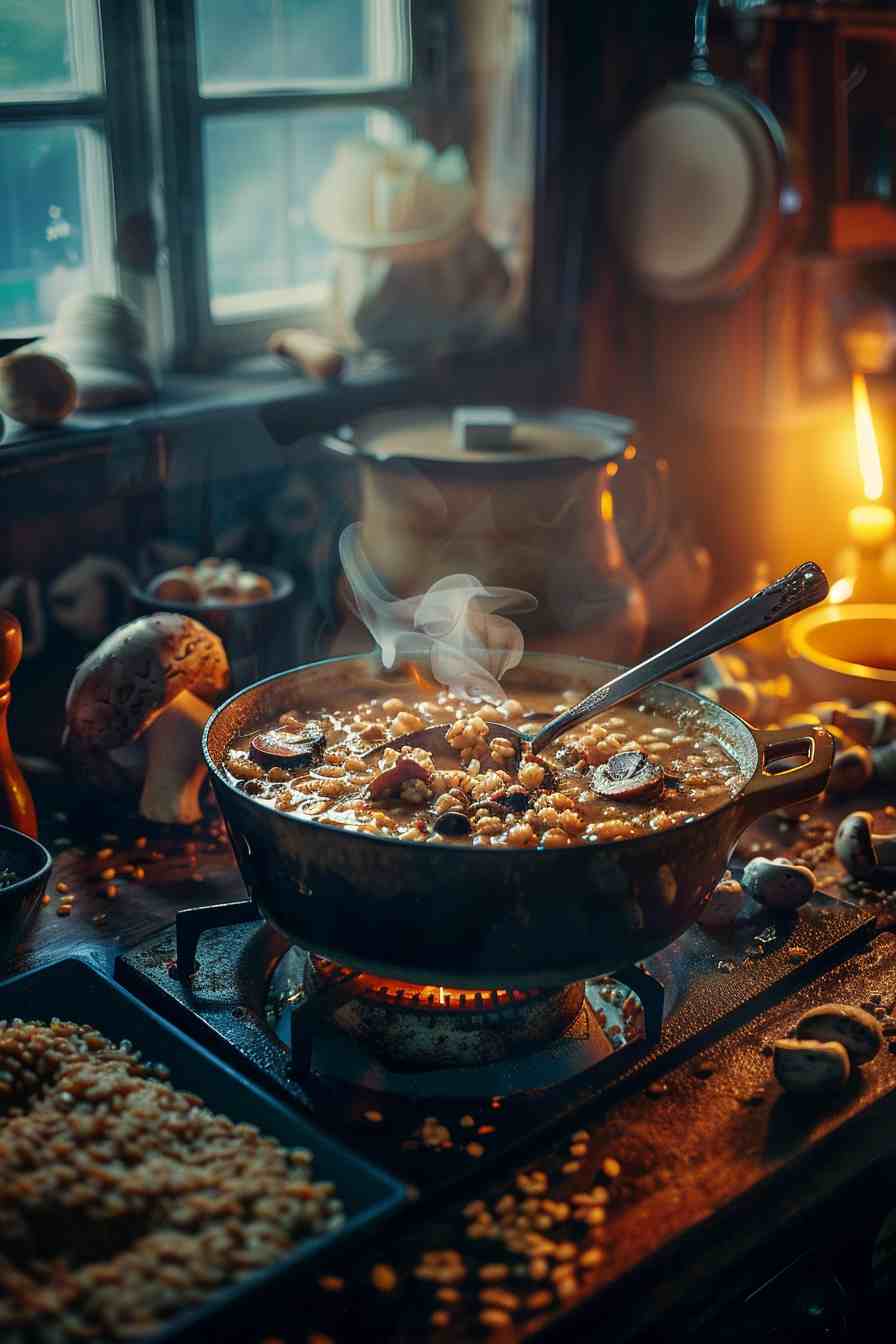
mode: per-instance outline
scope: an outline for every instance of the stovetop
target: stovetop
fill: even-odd
[[[325,1076],[327,1041],[299,1042],[296,1068],[269,1014],[268,978],[288,948],[282,937],[240,905],[238,926],[220,925],[229,914],[220,906],[199,941],[195,974],[178,976],[176,929],[168,928],[118,959],[116,976],[143,999],[289,1100],[312,1111],[319,1124],[408,1181],[419,1196],[387,1242],[335,1258],[301,1293],[301,1320],[295,1323],[295,1301],[268,1304],[277,1331],[260,1330],[259,1340],[307,1341],[516,1338],[559,1330],[571,1340],[610,1326],[617,1343],[651,1331],[649,1338],[679,1339],[745,1289],[742,1265],[784,1287],[788,1306],[771,1312],[787,1336],[790,1306],[806,1292],[805,1263],[813,1272],[844,1229],[866,1217],[880,1222],[896,1197],[894,1180],[863,1185],[858,1211],[847,1198],[873,1168],[896,1119],[896,936],[874,937],[874,910],[819,893],[809,907],[773,921],[761,910],[729,931],[693,929],[643,967],[644,1020],[632,1011],[603,1059],[580,1058],[576,1076],[513,1093],[516,1068],[529,1078],[538,1054],[508,1066],[507,1090],[465,1096],[435,1070],[428,1090],[424,1070],[395,1092]],[[787,1034],[806,1007],[829,1001],[865,1002],[882,1020],[889,1047],[841,1097],[808,1103],[782,1094],[771,1079],[769,1042]],[[590,981],[584,1013],[609,1036],[633,990],[617,979]],[[582,1048],[581,1014],[565,1039],[546,1050],[551,1060]],[[803,1317],[827,1332],[830,1318],[812,1300]],[[835,1293],[835,1317],[842,1287],[824,1268],[819,1293]],[[649,985],[662,985],[662,1021],[650,1023],[658,1005]],[[756,1338],[769,1338],[769,1310],[763,1307]],[[752,1299],[728,1321],[750,1319]]]
[[[494,1064],[425,1069],[391,1069],[376,1054],[308,1013],[302,988],[303,953],[258,918],[247,902],[182,915],[181,926],[212,925],[200,938],[193,973],[192,937],[182,938],[180,969],[176,928],[168,928],[118,959],[118,980],[167,1017],[292,1102],[310,1110],[322,1125],[426,1192],[443,1189],[492,1168],[582,1110],[649,1087],[653,1079],[864,947],[873,928],[873,915],[842,900],[819,894],[810,907],[774,918],[760,908],[730,929],[709,931],[697,925],[639,969],[587,982],[584,1006],[560,1038]],[[271,976],[281,975],[299,1011],[291,1026],[296,1048],[290,1057],[289,1009],[272,1002]],[[439,1123],[453,1134],[434,1159],[424,1123],[437,1106]],[[221,925],[229,916],[244,922]]]
[[[14,964],[76,952],[110,972],[114,946],[133,948],[118,958],[117,974],[148,1001],[331,1131],[417,1188],[418,1200],[372,1244],[343,1250],[281,1298],[266,1297],[256,1332],[240,1333],[241,1344],[342,1344],[350,1339],[460,1341],[556,1334],[573,1341],[611,1331],[615,1344],[697,1337],[743,1343],[747,1319],[762,1317],[754,1339],[795,1339],[789,1305],[799,1301],[816,1337],[830,1340],[826,1299],[840,1312],[845,1266],[864,1266],[850,1304],[875,1303],[870,1267],[874,1236],[896,1202],[896,896],[849,887],[850,904],[820,896],[792,922],[757,917],[730,933],[695,929],[646,968],[663,986],[662,1038],[656,1043],[631,1039],[569,1080],[511,1096],[514,1079],[466,1100],[419,1077],[395,1090],[352,1087],[321,1077],[327,1061],[319,1028],[311,1032],[310,1073],[293,1075],[283,1046],[265,1021],[265,978],[281,958],[284,942],[241,905],[247,923],[201,934],[195,979],[173,977],[174,928],[159,925],[195,901],[232,902],[245,891],[218,834],[197,833],[186,846],[162,835],[139,842],[128,833],[62,843],[56,873],[77,897],[71,919],[58,919],[52,902],[38,913]],[[888,1046],[835,1098],[804,1102],[782,1095],[772,1077],[768,1043],[790,1032],[800,1012],[825,1000],[868,1004],[881,1018]],[[831,895],[844,893],[842,870],[830,856],[835,811],[770,825],[745,839],[741,851],[805,856]],[[605,1040],[630,994],[620,986],[601,981],[588,989]],[[107,902],[100,870],[118,864],[121,900]],[[818,1297],[806,1297],[806,1264],[823,1287]],[[575,1054],[583,1037],[577,1022],[564,1047]],[[131,879],[125,864],[146,864],[146,879]],[[896,1258],[877,1255],[878,1278]],[[880,813],[875,829],[886,831],[893,823]]]

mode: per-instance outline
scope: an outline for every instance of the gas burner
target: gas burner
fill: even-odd
[[[441,1068],[493,1063],[527,1051],[561,1036],[580,1012],[586,992],[583,982],[552,990],[530,989],[459,989],[446,986],[420,985],[353,971],[312,953],[305,959],[302,988],[307,997],[331,985],[353,982],[353,998],[332,1012],[333,1024],[362,1042],[390,1066],[404,1068]]]
[[[609,979],[551,989],[461,989],[399,981],[359,971],[297,948],[287,949],[270,974],[265,1010],[268,1026],[292,1051],[294,1067],[303,1075],[316,1076],[383,1092],[415,1096],[486,1096],[547,1088],[573,1077],[645,1035],[644,1015],[640,999],[631,990]]]
[[[356,996],[378,1004],[388,1004],[397,1008],[405,1007],[417,1013],[487,1015],[509,1013],[527,1016],[536,1002],[543,1003],[545,999],[568,993],[569,986],[555,992],[536,988],[522,989],[461,989],[444,986],[422,985],[355,971],[312,952],[306,965],[313,990],[322,984],[355,976]],[[584,991],[584,982],[579,982],[580,1000]]]

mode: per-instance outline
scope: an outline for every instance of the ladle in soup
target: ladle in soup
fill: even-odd
[[[558,737],[579,723],[609,709],[652,684],[711,654],[824,600],[829,590],[828,580],[820,567],[812,562],[804,562],[781,578],[711,620],[697,630],[618,675],[573,706],[552,718],[538,730],[530,733],[520,732],[505,723],[486,722],[489,740],[502,737],[515,748],[517,764],[522,756],[539,753]],[[364,756],[378,756],[384,749],[423,748],[437,760],[456,757],[446,740],[446,725],[441,724],[399,736],[366,752]]]

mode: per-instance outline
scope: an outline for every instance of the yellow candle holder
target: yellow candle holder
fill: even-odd
[[[787,647],[793,678],[805,702],[844,698],[858,706],[876,699],[896,700],[896,603],[846,603],[839,605],[827,603],[800,616],[789,628]]]

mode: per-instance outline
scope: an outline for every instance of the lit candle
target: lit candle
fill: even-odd
[[[849,512],[848,525],[851,538],[859,546],[872,549],[880,548],[889,541],[896,530],[896,518],[892,509],[880,504],[866,503],[852,508]]]
[[[862,374],[853,374],[853,407],[859,465],[867,503],[855,506],[849,513],[848,522],[851,538],[859,546],[866,549],[880,549],[891,539],[896,528],[896,517],[890,508],[877,502],[883,493],[883,476],[866,383]]]

